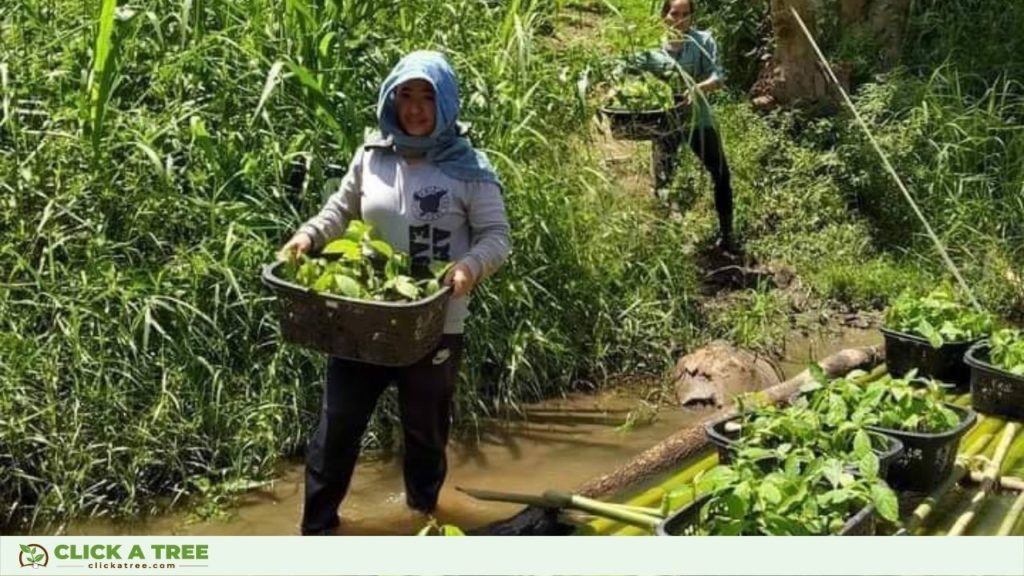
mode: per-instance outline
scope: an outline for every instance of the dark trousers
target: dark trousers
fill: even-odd
[[[414,365],[399,368],[383,367],[333,357],[329,359],[319,425],[309,443],[306,460],[305,495],[301,532],[308,534],[330,530],[339,524],[338,508],[348,489],[360,450],[362,437],[380,396],[391,382],[396,382],[404,448],[403,470],[408,506],[427,512],[434,510],[447,470],[445,450],[449,435],[451,406],[461,360],[463,336],[445,334],[436,350]]]
[[[715,195],[715,204],[721,231],[723,237],[731,237],[733,220],[733,195],[729,170],[718,132],[712,127],[704,127],[691,130],[683,130],[672,132],[653,141],[653,174],[656,189],[666,188],[670,185],[677,169],[679,150],[684,139],[688,141],[690,148],[701,161],[710,174],[714,183]]]

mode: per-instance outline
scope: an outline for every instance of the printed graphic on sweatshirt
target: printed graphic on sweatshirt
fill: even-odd
[[[438,219],[448,212],[451,202],[451,195],[447,189],[442,188],[435,186],[427,186],[413,193],[414,203],[414,214],[417,220],[424,221],[434,221]]]
[[[446,262],[451,260],[450,249],[451,232],[443,229],[432,227],[429,223],[419,226],[409,226],[409,250],[413,265],[418,266],[428,265],[433,260]]]

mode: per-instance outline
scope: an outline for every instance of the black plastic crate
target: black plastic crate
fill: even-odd
[[[700,508],[710,499],[710,493],[700,497],[692,503],[670,515],[656,527],[655,531],[657,536],[689,536],[694,534],[699,518]],[[875,534],[876,526],[873,506],[869,505],[859,511],[847,521],[837,535],[844,536],[870,536]]]
[[[892,330],[882,327],[885,343],[886,363],[890,374],[896,377],[902,377],[915,368],[918,376],[952,384],[960,391],[966,392],[970,383],[970,371],[964,360],[965,353],[977,340],[944,343],[940,348],[934,348],[926,338],[916,335]]]
[[[904,449],[890,465],[887,481],[894,489],[921,492],[931,491],[944,481],[952,472],[956,459],[960,438],[976,423],[977,415],[974,410],[947,403],[946,407],[957,413],[961,419],[960,424],[948,431],[936,433],[910,432],[874,426],[868,428],[896,438],[902,442]]]
[[[321,294],[283,279],[278,273],[285,263],[279,262],[264,266],[261,281],[275,292],[280,306],[280,322],[282,337],[289,342],[337,357],[385,366],[404,366],[414,364],[436,348],[443,334],[446,309],[451,292],[450,287],[444,286],[436,293],[422,300],[412,303],[371,301],[348,298],[331,294]]]
[[[970,348],[965,355],[965,361],[971,370],[971,397],[972,405],[978,412],[1002,416],[1017,420],[1024,420],[1024,376],[1013,374],[991,364],[989,354],[990,350],[988,342],[983,341]]]
[[[685,104],[679,104],[672,108],[653,110],[628,110],[600,107],[600,112],[608,118],[612,134],[615,138],[625,140],[654,140],[679,131],[685,126],[690,107]]]
[[[717,449],[720,464],[727,464],[732,462],[736,450],[735,446],[739,433],[726,431],[727,424],[742,420],[742,414],[705,424],[705,433],[709,440]],[[873,441],[877,440],[885,443],[884,449],[873,448],[875,453],[879,460],[879,477],[886,479],[891,465],[903,450],[903,444],[898,438],[875,431],[868,431],[869,435],[873,436]],[[757,463],[762,470],[769,471],[780,464],[776,458],[766,458]],[[854,471],[855,467],[851,463],[848,468]]]

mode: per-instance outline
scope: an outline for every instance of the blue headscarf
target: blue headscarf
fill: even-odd
[[[415,51],[402,58],[390,73],[380,87],[377,110],[379,126],[384,140],[371,145],[392,147],[400,153],[404,150],[422,153],[448,176],[463,181],[485,181],[501,185],[498,178],[485,154],[475,149],[467,138],[461,135],[457,123],[460,105],[457,81],[453,70],[442,54],[434,51]],[[400,128],[395,101],[395,89],[400,85],[414,79],[425,80],[431,84],[435,92],[436,120],[433,132],[428,136],[410,136]]]

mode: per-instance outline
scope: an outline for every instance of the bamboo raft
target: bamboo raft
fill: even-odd
[[[549,491],[540,496],[519,496],[476,490],[463,490],[480,499],[518,502],[528,506],[514,516],[469,532],[480,535],[652,535],[655,522],[651,518],[662,518],[697,499],[695,477],[718,464],[718,456],[704,434],[703,423],[735,414],[734,407],[708,413],[700,422],[682,429],[610,473],[587,481],[570,492]],[[976,423],[960,440],[956,464],[951,475],[930,494],[901,493],[901,534],[922,535],[1024,535],[1024,423],[980,414]],[[830,377],[840,377],[856,369],[868,372],[858,380],[867,384],[888,374],[880,346],[840,351],[818,363]],[[789,397],[812,378],[807,370],[794,378],[761,392],[769,401],[777,403]],[[970,406],[970,394],[950,395],[949,401],[960,406]]]

